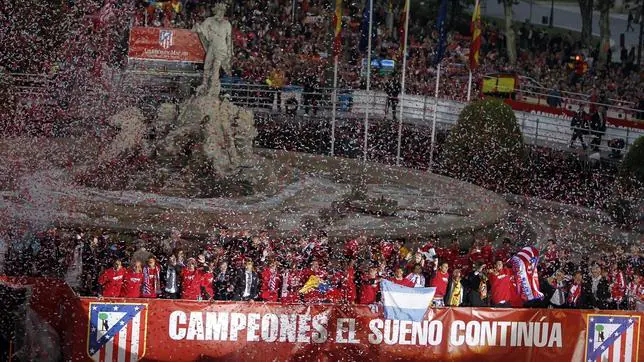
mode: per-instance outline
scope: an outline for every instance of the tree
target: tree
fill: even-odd
[[[491,97],[468,104],[462,111],[456,124],[452,129],[446,141],[444,152],[444,164],[445,170],[451,176],[500,191],[507,191],[511,185],[506,183],[520,176],[521,168],[524,158],[524,147],[522,135],[514,113],[511,108],[500,100]]]
[[[410,31],[414,24],[423,29],[431,28],[436,22],[441,1],[415,0],[410,0]],[[447,28],[451,31],[469,31],[471,19],[471,13],[467,13],[468,9],[474,4],[474,0],[453,0],[448,2],[448,7]],[[399,3],[399,12],[403,7],[404,1],[400,0],[391,0],[394,4]],[[397,22],[398,18],[396,17],[393,22]]]
[[[597,0],[596,4],[596,8],[600,13],[599,23],[600,31],[600,44],[599,61],[602,66],[611,61],[608,58],[608,51],[610,47],[610,9],[613,7],[615,0]]]
[[[613,220],[621,224],[634,225],[638,220],[638,213],[644,205],[644,164],[644,136],[640,136],[631,146],[620,165],[619,174],[615,183],[614,192],[611,200],[608,206],[608,210]]]
[[[637,182],[641,185],[644,185],[644,136],[640,136],[631,146],[628,152],[625,156],[620,166],[620,176],[632,179],[632,181]]]
[[[634,22],[635,24],[639,24],[639,32],[637,54],[637,62],[638,68],[641,64],[642,47],[644,32],[644,0],[625,0],[624,7],[628,12],[629,25],[632,26]],[[633,29],[637,31],[637,27]]]
[[[519,3],[515,0],[497,0],[503,3],[504,7],[505,34],[507,53],[509,61],[513,66],[516,62],[517,57],[516,44],[516,35],[514,31],[513,24],[513,19],[512,6]]]
[[[592,22],[593,16],[594,0],[578,0],[579,5],[582,19],[581,38],[582,45],[586,47],[590,46],[592,42]]]

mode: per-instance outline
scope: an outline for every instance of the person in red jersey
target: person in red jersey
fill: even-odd
[[[410,273],[414,273],[415,270],[417,265],[420,265],[421,269],[421,274],[423,269],[425,269],[426,261],[423,256],[422,252],[417,252],[413,254],[408,254],[408,260],[405,266],[405,270],[408,274]]]
[[[363,281],[360,291],[360,304],[375,304],[378,300],[378,295],[380,291],[380,281],[378,275],[378,270],[374,267],[370,267],[367,275]]]
[[[186,268],[182,272],[181,279],[182,277],[182,283],[181,298],[191,300],[199,300],[201,296],[201,288],[202,284],[201,271],[197,269],[197,261],[193,258],[188,259]]]
[[[353,239],[346,241],[344,245],[344,256],[348,258],[355,258],[358,252],[359,248],[359,243],[358,239]]]
[[[325,271],[320,267],[320,264],[318,260],[313,260],[310,265],[310,268],[303,270],[302,274],[304,282],[308,280],[311,275],[314,275],[324,280],[327,276]]]
[[[477,240],[473,244],[468,254],[469,259],[471,263],[484,262],[485,259],[482,250],[482,242]]]
[[[304,284],[302,276],[302,271],[296,269],[289,266],[287,261],[287,264],[284,268],[281,279],[282,281],[280,297],[279,301],[282,303],[295,303],[300,301],[300,297],[299,290]]]
[[[354,304],[356,302],[357,294],[357,290],[355,280],[355,270],[354,265],[355,261],[352,259],[346,263],[346,272],[343,279],[341,286],[342,294],[342,298],[343,302],[350,304]]]
[[[410,281],[412,283],[413,287],[425,287],[426,285],[426,280],[423,272],[421,264],[417,264],[413,267],[413,271],[406,276],[406,279]]]
[[[511,280],[511,291],[510,306],[514,308],[519,308],[523,307],[525,302],[524,301],[521,295],[520,289],[517,281],[517,277],[513,274],[510,280]]]
[[[574,273],[573,279],[570,283],[567,288],[566,306],[569,308],[583,308],[583,301],[581,297],[583,288],[583,273],[579,271]]]
[[[644,309],[644,279],[641,275],[637,273],[633,275],[631,281],[627,285],[625,293],[625,299],[627,303],[627,309],[632,310],[636,310],[640,311]]]
[[[134,298],[140,298],[142,293],[143,275],[142,269],[142,265],[140,261],[135,261],[134,266],[127,271],[125,275],[121,293],[121,297]]]
[[[461,248],[459,240],[455,238],[455,239],[452,240],[452,243],[448,249],[448,253],[447,257],[443,258],[443,259],[449,263],[454,263],[459,256],[460,254]]]
[[[490,239],[486,238],[481,249],[482,258],[484,263],[490,264],[493,262],[494,254],[494,250],[492,245],[492,241]]]
[[[260,296],[264,301],[273,302],[278,302],[278,296],[281,284],[281,279],[277,267],[277,261],[271,260],[266,268],[262,271],[261,278]]]
[[[214,287],[213,289],[214,281],[214,275],[216,267],[214,262],[210,262],[208,265],[208,269],[203,273],[202,278],[202,283],[201,287],[202,295],[202,300],[208,300],[212,301],[215,296]]]
[[[449,268],[449,264],[445,261],[440,263],[440,264],[438,269],[430,281],[429,286],[436,288],[434,298],[434,305],[438,307],[444,306],[444,298],[447,292],[447,288],[450,276],[448,272]]]
[[[512,273],[511,269],[506,268],[502,260],[497,260],[494,268],[490,271],[489,276],[491,300],[492,307],[510,307],[513,296]]]
[[[626,280],[624,274],[620,268],[618,267],[618,263],[615,261],[610,265],[609,280],[611,291],[611,308],[616,309],[624,309],[625,306],[623,302],[625,294],[626,286]]]
[[[560,258],[561,256],[558,250],[556,245],[556,241],[550,238],[547,242],[546,247],[543,253],[543,269],[548,273],[552,273],[558,269],[561,264]]]
[[[394,276],[388,279],[392,282],[402,286],[413,288],[414,286],[414,282],[404,277],[404,273],[402,268],[401,267],[397,267],[394,272]]]
[[[147,265],[143,269],[143,277],[142,298],[157,298],[161,292],[160,283],[160,269],[156,262],[156,258],[152,256],[147,259]]]
[[[121,290],[123,285],[124,277],[126,272],[122,265],[122,261],[118,259],[113,262],[113,267],[107,269],[100,275],[99,279],[99,283],[102,289],[102,297],[116,297],[120,296]]]
[[[303,270],[302,281],[304,286],[309,280],[311,276],[315,276],[319,278],[324,284],[328,284],[329,274],[326,270],[321,268],[319,260],[313,260],[311,263],[310,268]],[[306,303],[321,303],[326,299],[324,293],[317,289],[312,290],[305,294],[302,294],[303,301]]]
[[[509,261],[512,251],[512,242],[509,238],[505,238],[501,247],[495,251],[494,255],[494,259],[497,260],[501,260],[504,264],[508,259]]]

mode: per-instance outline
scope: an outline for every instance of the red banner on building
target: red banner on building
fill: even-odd
[[[197,34],[189,30],[183,29],[169,29],[145,27],[133,27],[130,32],[128,55],[130,59],[182,62],[203,63],[205,58],[205,50]]]
[[[642,352],[640,325],[643,313],[564,310],[465,308],[431,309],[423,322],[385,320],[381,312],[374,312],[367,306],[312,305],[289,305],[257,303],[217,303],[139,299],[106,299],[84,298],[79,301],[82,311],[69,326],[69,337],[72,342],[69,360],[154,360],[159,361],[238,360],[373,360],[536,361],[588,361],[613,360],[617,354],[621,361],[637,361]]]

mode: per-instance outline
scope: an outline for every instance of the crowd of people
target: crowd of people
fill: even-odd
[[[13,243],[6,256],[5,271],[6,275],[32,275],[64,278],[80,295],[109,297],[182,299],[209,301],[225,300],[294,303],[340,303],[378,306],[380,302],[380,281],[385,279],[406,287],[435,287],[434,306],[590,308],[642,310],[644,301],[643,258],[638,245],[632,245],[626,253],[621,245],[592,257],[573,255],[569,249],[550,240],[542,248],[538,269],[540,289],[544,296],[539,300],[525,303],[518,294],[510,259],[519,249],[519,245],[507,237],[495,245],[490,237],[478,235],[470,247],[463,247],[457,238],[448,244],[432,238],[397,239],[389,240],[361,236],[350,240],[329,239],[323,232],[312,232],[282,237],[268,232],[235,231],[221,226],[205,239],[184,239],[176,228],[169,237],[141,234],[129,241],[119,240],[119,235],[54,229],[33,236],[29,243]]]
[[[481,66],[474,71],[474,93],[485,74],[512,72],[537,80],[544,88],[531,90],[544,98],[549,94],[589,101],[599,101],[599,90],[605,103],[632,108],[640,108],[642,80],[635,63],[635,47],[621,49],[619,61],[602,68],[597,64],[598,49],[586,49],[571,33],[553,34],[529,24],[516,27],[519,56],[515,65],[508,62],[504,31],[494,23],[485,23],[482,30]],[[271,71],[284,72],[286,84],[305,85],[314,78],[315,83],[325,85],[324,69],[332,63],[328,50],[331,41],[327,30],[333,15],[333,5],[328,2],[311,0],[297,2],[294,10],[292,1],[276,0],[267,3],[252,1],[234,4],[229,13],[234,32],[236,74],[253,83],[264,84]],[[437,43],[437,35],[411,17],[407,67],[406,92],[410,94],[433,94],[437,68],[432,64]],[[154,1],[140,0],[135,25],[190,28],[210,15],[209,1]],[[356,4],[350,4],[344,10],[343,50],[339,64],[339,87],[357,89],[365,86],[365,79],[361,75],[363,52],[359,46],[363,30],[362,9]],[[465,100],[468,83],[467,68],[470,37],[452,30],[449,34],[449,42],[443,68],[444,75],[439,91],[442,98]],[[372,44],[373,56],[378,58],[400,60],[400,39],[398,19],[401,8],[380,9],[376,3],[373,16],[376,35]],[[373,71],[371,85],[373,89],[385,90],[392,75]]]
[[[512,72],[534,79],[544,88],[531,88],[543,98],[554,95],[590,101],[604,101],[612,105],[636,108],[642,108],[642,78],[634,59],[635,49],[621,49],[619,61],[600,67],[597,61],[599,50],[584,48],[572,33],[552,33],[529,24],[516,26],[518,58],[515,64],[509,63],[503,27],[487,21],[482,27],[480,67],[473,72],[474,97],[478,92],[481,80],[487,73]],[[332,38],[328,30],[334,11],[332,1],[306,0],[294,2],[289,0],[257,1],[249,0],[231,4],[227,15],[233,26],[234,57],[233,62],[234,74],[249,83],[264,84],[272,72],[281,72],[284,84],[307,86],[313,90],[322,87],[331,87],[329,70],[333,62],[330,53]],[[49,54],[39,54],[21,59],[8,59],[5,63],[11,72],[41,72],[50,74],[67,70],[79,77],[87,71],[99,74],[102,66],[119,67],[125,64],[129,26],[145,26],[191,28],[211,15],[211,6],[218,1],[202,0],[133,0],[125,2],[83,0],[63,4],[65,10],[58,20],[68,33],[68,41],[64,41]],[[407,94],[433,94],[437,68],[433,62],[437,41],[437,32],[427,30],[433,27],[411,16],[408,50],[406,88]],[[338,88],[362,89],[366,83],[361,71],[365,54],[360,45],[363,22],[363,10],[358,3],[346,3],[344,10],[341,54],[338,64]],[[450,29],[446,54],[443,63],[439,97],[465,101],[468,79],[469,34],[461,34],[455,29]],[[374,58],[393,59],[400,63],[400,3],[389,9],[374,3],[374,26],[376,35],[372,45]],[[393,75],[373,71],[371,89],[385,90]],[[14,53],[17,58],[22,52],[17,48]],[[576,66],[579,57],[583,66]],[[20,19],[11,19],[17,25]]]

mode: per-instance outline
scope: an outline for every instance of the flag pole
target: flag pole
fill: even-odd
[[[363,161],[367,162],[368,140],[368,121],[370,105],[369,103],[370,95],[370,87],[371,65],[372,29],[373,23],[373,0],[369,0],[369,12],[368,35],[367,60],[366,84],[367,106],[365,111],[364,128],[364,140]]]
[[[438,94],[440,77],[441,65],[439,61],[437,69],[437,75],[435,89],[435,99],[432,126],[431,143],[430,150],[429,171],[431,172],[433,168],[433,156],[435,145],[435,140],[436,124],[437,116],[438,98]]]
[[[335,135],[336,113],[337,91],[337,86],[338,64],[338,53],[334,57],[334,70],[333,83],[332,106],[332,112],[331,135],[331,145],[330,156],[334,156]]]
[[[471,98],[471,94],[472,80],[472,72],[470,69],[469,74],[468,83],[467,100],[469,102]]]
[[[403,56],[402,74],[401,83],[401,91],[399,109],[400,110],[399,117],[398,131],[397,150],[396,165],[400,167],[401,159],[401,144],[402,136],[403,114],[403,110],[405,90],[406,65],[407,53],[407,47],[409,16],[410,0],[405,0],[406,9],[405,18],[404,33]]]

